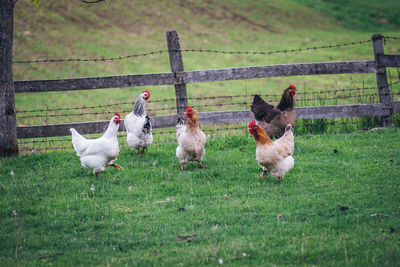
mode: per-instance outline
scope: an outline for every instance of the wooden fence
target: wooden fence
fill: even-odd
[[[376,73],[378,91],[381,103],[373,104],[340,105],[296,108],[297,119],[336,118],[365,117],[382,117],[382,122],[385,127],[392,125],[392,115],[400,112],[400,101],[391,101],[390,92],[386,72],[386,67],[400,67],[400,55],[385,55],[382,41],[383,37],[379,34],[372,36],[375,57],[375,61],[352,61],[290,64],[219,69],[192,71],[184,71],[180,45],[177,32],[171,31],[166,33],[171,72],[166,73],[141,74],[114,76],[48,80],[18,81],[14,82],[15,93],[61,91],[144,86],[171,85],[175,86],[177,114],[151,117],[154,128],[174,127],[178,116],[182,115],[188,104],[187,99],[186,84],[193,83],[274,77],[306,75],[338,74],[355,73]],[[17,127],[17,138],[32,138],[49,137],[70,135],[69,128],[73,127],[83,134],[90,134],[103,132],[108,125],[108,121],[32,126],[23,126]],[[238,111],[200,112],[199,117],[201,124],[216,124],[248,122],[254,118],[250,110],[240,110]],[[125,131],[123,122],[119,131]]]

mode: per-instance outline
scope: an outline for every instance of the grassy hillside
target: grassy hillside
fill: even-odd
[[[398,31],[400,27],[400,3],[395,0],[389,0],[381,1],[377,0],[367,1],[356,1],[334,0],[324,0],[320,1],[306,0],[301,0],[297,2],[303,3],[309,7],[316,9],[333,18],[340,23],[341,26],[354,30],[367,32],[376,31],[378,32],[391,30]]]
[[[373,33],[379,32],[389,35],[396,35],[399,27],[398,16],[393,15],[398,9],[398,1],[386,1],[384,7],[377,1],[370,1],[367,6],[363,1],[354,1],[350,4],[341,5],[323,1],[317,4],[312,1],[186,1],[181,0],[167,1],[109,1],[93,5],[86,5],[76,1],[42,1],[39,10],[28,1],[20,0],[15,9],[14,60],[53,58],[91,58],[116,57],[166,49],[165,31],[173,29],[178,31],[183,49],[199,48],[232,51],[270,51],[302,48],[370,39]],[[225,95],[278,94],[290,83],[296,84],[298,92],[330,90],[348,88],[376,86],[375,74],[357,74],[353,75],[327,75],[308,77],[289,77],[195,84],[188,85],[188,97],[220,96]],[[240,55],[195,53],[187,52],[183,54],[185,69],[191,70],[303,62],[373,59],[371,43],[298,53],[281,53],[270,55]],[[86,63],[68,63],[14,64],[14,80],[44,79],[159,72],[170,72],[168,54],[155,55],[108,62]],[[113,104],[135,100],[137,94],[145,88],[132,88],[80,91],[76,92],[27,94],[16,94],[16,106],[19,111],[23,110]],[[106,119],[116,111],[124,113],[130,110],[130,105],[116,105],[99,115],[76,116],[39,119],[18,119],[18,124],[61,123],[67,121],[81,121]],[[174,86],[145,87],[152,92],[151,101],[174,97]],[[152,109],[172,108],[166,111],[151,112],[150,116],[173,112],[174,101],[151,105]],[[388,40],[384,49],[389,53],[399,53],[400,41]],[[359,98],[343,98],[336,103],[359,103]],[[246,105],[222,106],[223,109],[245,109]],[[189,100],[189,104],[200,106],[206,102]],[[398,71],[390,70],[390,78],[396,80]],[[340,12],[346,18],[352,17],[351,21],[337,16]],[[372,27],[375,14],[379,23]],[[205,108],[201,111],[215,110],[215,107]],[[298,97],[298,106],[305,103]],[[379,18],[374,12],[380,9]],[[400,91],[399,85],[392,90]],[[366,8],[371,10],[365,14]],[[319,103],[310,101],[314,105]]]
[[[208,141],[206,146],[205,169],[197,169],[195,164],[188,164],[188,170],[184,172],[177,169],[181,166],[175,156],[176,143],[157,144],[150,147],[146,156],[142,158],[124,147],[117,162],[125,168],[124,172],[108,169],[97,180],[90,170],[81,167],[77,156],[72,153],[49,153],[0,160],[0,261],[3,266],[72,265],[135,265],[142,266],[165,265],[199,266],[225,264],[232,266],[310,265],[325,266],[394,266],[399,264],[400,202],[398,173],[400,172],[399,128],[374,131],[359,131],[349,134],[305,135],[296,137],[295,166],[278,185],[270,175],[263,183],[259,177],[260,170],[255,160],[255,144],[249,134]]]

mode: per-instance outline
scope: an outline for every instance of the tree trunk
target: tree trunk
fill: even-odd
[[[12,70],[12,56],[13,34],[13,11],[16,0],[0,0],[0,63],[0,139],[0,156],[11,156],[18,155],[18,150],[16,130],[16,118],[14,96],[14,88]]]

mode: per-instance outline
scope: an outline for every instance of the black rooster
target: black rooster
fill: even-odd
[[[296,113],[294,109],[294,101],[293,97],[296,93],[296,87],[290,84],[288,88],[284,90],[280,103],[276,107],[264,101],[259,95],[255,95],[251,108],[255,118],[260,126],[264,129],[270,138],[280,138],[284,134],[286,126],[290,124],[294,126],[296,118]]]

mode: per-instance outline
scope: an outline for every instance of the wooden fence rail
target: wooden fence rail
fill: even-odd
[[[383,104],[378,104],[339,105],[327,106],[305,107],[295,108],[298,120],[299,119],[340,118],[363,117],[381,117],[391,115],[390,110],[383,108]],[[91,134],[104,132],[110,121],[97,121],[91,122],[47,125],[33,126],[23,126],[17,127],[17,132],[18,138],[30,138],[49,137],[70,135],[69,128],[73,127],[80,132],[87,134]],[[248,122],[254,119],[252,112],[249,110],[239,110],[237,111],[199,112],[199,119],[201,124],[217,124],[240,123]],[[179,115],[169,115],[151,117],[153,128],[161,128],[174,127]],[[394,109],[394,113],[400,113],[400,101],[392,102]],[[119,131],[125,131],[124,123],[120,123]]]
[[[375,61],[345,61],[343,62],[301,63],[297,64],[287,64],[249,67],[218,69],[195,71],[184,71],[173,73],[163,73],[98,77],[66,79],[27,81],[14,81],[15,93],[32,92],[67,91],[72,90],[95,89],[116,88],[142,86],[175,85],[180,85],[188,83],[195,83],[234,80],[274,77],[308,75],[336,74],[357,73],[377,73],[377,66]],[[386,58],[388,64],[395,65],[396,59]],[[178,97],[184,99],[187,97]]]
[[[296,107],[297,119],[338,118],[363,117],[382,117],[384,126],[391,126],[392,114],[400,113],[400,101],[391,101],[385,67],[400,67],[400,55],[385,55],[383,51],[382,35],[373,35],[375,61],[355,61],[304,63],[246,67],[189,71],[184,70],[178,35],[174,30],[166,33],[171,69],[171,73],[157,73],[113,76],[50,80],[14,81],[15,93],[60,91],[145,86],[174,85],[176,94],[177,114],[151,117],[154,128],[174,127],[177,117],[182,114],[184,109],[187,105],[187,99],[186,84],[206,82],[234,80],[274,77],[306,75],[338,74],[355,73],[376,73],[380,103],[374,104],[342,105],[310,107]],[[80,132],[85,134],[102,133],[108,125],[108,121],[97,121],[80,123],[16,127],[18,138],[37,138],[70,135],[69,128],[74,127]],[[253,114],[248,110],[239,110],[237,111],[199,112],[199,119],[202,124],[218,124],[247,122],[253,119]],[[119,131],[125,131],[123,122]]]

